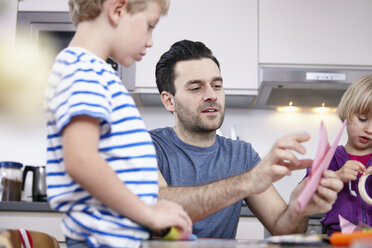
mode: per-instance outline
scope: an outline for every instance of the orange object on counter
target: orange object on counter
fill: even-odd
[[[372,230],[370,229],[367,230],[359,231],[353,231],[355,232],[345,234],[341,232],[337,232],[333,233],[330,237],[330,243],[333,245],[339,246],[344,245],[349,245],[356,240],[360,239],[371,238],[372,241]]]

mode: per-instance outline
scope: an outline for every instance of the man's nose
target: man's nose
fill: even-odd
[[[211,86],[209,86],[205,88],[204,99],[204,101],[208,101],[215,102],[217,99],[217,94],[213,87]]]

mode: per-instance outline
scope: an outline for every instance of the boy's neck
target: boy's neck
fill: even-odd
[[[95,20],[93,21],[84,21],[79,24],[77,28],[74,36],[69,45],[70,46],[81,47],[91,52],[103,60],[107,60],[109,53],[108,48],[110,47],[109,43],[108,34],[103,34],[100,30],[105,30],[101,27],[97,28],[97,25],[102,25]]]

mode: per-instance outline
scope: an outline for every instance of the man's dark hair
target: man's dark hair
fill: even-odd
[[[156,75],[156,82],[159,92],[160,93],[166,91],[175,96],[175,88],[174,83],[175,75],[174,68],[177,62],[191,60],[197,60],[201,59],[206,58],[212,59],[217,65],[220,70],[220,66],[218,60],[214,56],[212,52],[204,43],[196,41],[185,40],[181,40],[173,44],[170,49],[161,56],[156,66],[155,77]]]

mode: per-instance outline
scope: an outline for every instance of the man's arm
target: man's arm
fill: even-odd
[[[224,208],[229,206],[242,199],[246,196],[254,193],[254,187],[248,182],[252,181],[248,179],[249,175],[246,173],[200,186],[176,187],[169,187],[161,173],[159,171],[159,199],[167,199],[180,204],[186,211],[194,223]]]
[[[181,204],[193,221],[198,221],[246,197],[263,192],[271,186],[272,182],[276,181],[286,175],[289,175],[291,170],[307,168],[311,165],[311,160],[299,160],[288,150],[292,150],[302,154],[306,151],[300,143],[309,140],[309,135],[304,134],[285,137],[277,141],[267,156],[253,169],[242,174],[210,183],[205,185],[185,187],[169,187],[160,172],[159,175],[159,199],[167,199]],[[276,205],[268,204],[274,208],[276,208]]]
[[[337,193],[343,188],[343,183],[337,178],[335,172],[328,170],[323,173],[323,176],[321,182],[311,200],[303,212],[300,212],[296,204],[296,200],[307,182],[308,178],[305,178],[293,191],[289,205],[287,205],[272,185],[266,191],[260,194],[250,196],[245,199],[249,207],[256,216],[273,235],[280,235],[294,233],[302,233],[306,231],[308,222],[308,215],[318,213],[323,213],[329,211],[337,198]]]
[[[274,187],[275,186],[270,186],[266,191],[256,195],[248,196],[245,200],[249,208],[260,221],[272,235],[276,235],[292,233],[301,233],[305,232],[308,224],[308,217],[306,216],[296,214],[286,203]]]

